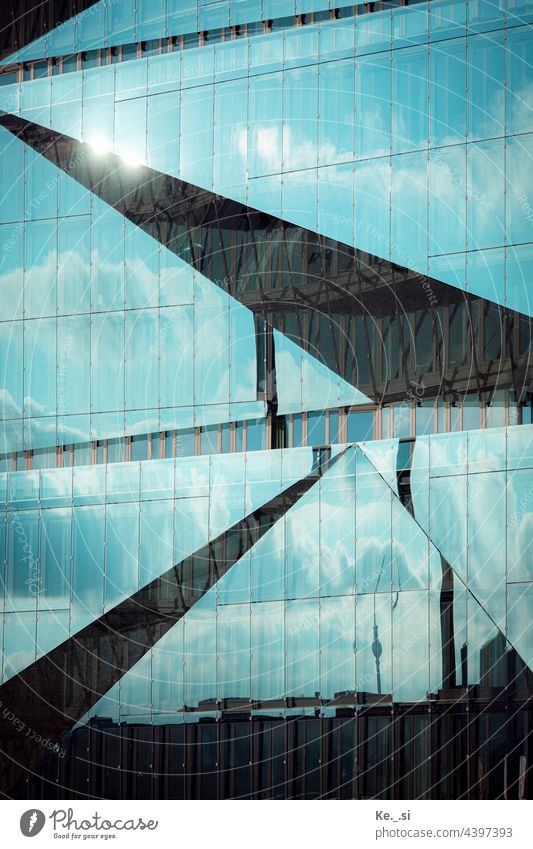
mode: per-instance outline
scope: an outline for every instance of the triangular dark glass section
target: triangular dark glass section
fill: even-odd
[[[89,145],[18,117],[3,112],[0,124],[234,297],[377,403],[403,400],[422,386],[425,399],[474,393],[489,402],[495,389],[512,389],[518,404],[533,387],[530,360],[533,319],[434,279],[142,165],[133,167],[114,154],[97,155]]]

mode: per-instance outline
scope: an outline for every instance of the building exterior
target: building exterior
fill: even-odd
[[[531,362],[533,237],[533,5],[527,0],[443,0],[339,6],[328,0],[101,0],[80,11],[47,5],[32,40],[15,29],[0,75],[0,394],[1,708],[2,794],[19,798],[529,798],[532,794],[533,427]]]

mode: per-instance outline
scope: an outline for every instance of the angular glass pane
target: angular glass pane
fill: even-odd
[[[104,574],[104,546],[105,514],[102,506],[75,507],[73,512],[72,563],[72,631],[75,632],[102,614],[103,610]]]

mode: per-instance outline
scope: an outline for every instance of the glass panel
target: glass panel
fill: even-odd
[[[322,699],[333,698],[339,693],[355,691],[355,597],[342,597],[337,599],[326,599],[321,602],[320,609],[321,680],[320,685],[320,695]]]
[[[355,163],[354,178],[355,217],[356,224],[354,240],[360,249],[384,258],[390,257],[390,162],[388,157],[384,159],[376,159],[366,162],[359,162]]]
[[[464,140],[466,129],[466,43],[451,42],[443,44],[432,45],[430,52],[430,125],[429,132],[431,145],[445,145]]]
[[[83,413],[89,410],[90,402],[90,364],[88,360],[90,349],[90,320],[88,316],[58,318],[57,333],[58,354],[57,359],[57,411],[59,416],[75,413]]]
[[[503,140],[469,145],[467,160],[467,175],[468,187],[467,200],[468,244],[470,248],[476,249],[504,244],[505,237],[504,218],[504,145]]]
[[[180,149],[180,177],[190,182],[210,189],[212,185],[213,123],[213,90],[211,86],[204,86],[197,88],[183,90],[181,96],[181,115],[180,124],[181,128]]]
[[[91,398],[93,411],[119,410],[123,408],[124,402],[124,319],[123,314],[109,314],[101,316],[97,315],[92,317],[91,338],[92,360],[91,383]]]
[[[115,106],[114,152],[120,156],[126,164],[134,165],[146,163],[146,137],[147,103],[146,97],[137,97],[130,100],[116,101]],[[117,66],[117,86],[118,84],[118,71],[128,68],[127,64]]]
[[[312,488],[310,492],[303,496],[298,503],[289,510],[286,516],[286,559],[287,569],[286,590],[288,598],[300,598],[304,596],[318,595],[319,587],[319,495],[318,488]]]
[[[505,103],[504,92],[505,68],[504,39],[503,32],[487,35],[477,35],[469,37],[468,54],[468,91],[469,99],[468,122],[468,134],[470,139],[502,136],[504,132],[504,107]],[[486,107],[490,103],[490,110]]]
[[[266,419],[259,419],[257,420],[250,420],[247,422],[246,435],[246,451],[261,450],[266,448]]]
[[[251,604],[251,698],[258,699],[274,699],[283,697],[285,693],[284,682],[284,609],[282,603],[271,602]]]
[[[236,192],[240,194],[246,179],[247,121],[247,79],[231,81],[217,84],[215,91],[214,116],[214,144],[213,182],[217,191],[234,196]]]
[[[39,608],[59,609],[69,607],[70,579],[71,527],[71,513],[70,508],[55,508],[41,511],[40,536],[40,559],[39,563],[41,584],[38,599]]]
[[[392,676],[391,651],[392,647],[391,620],[391,597],[389,592],[380,592],[375,594],[358,595],[356,599],[356,688],[357,692],[366,692],[382,694],[392,692]]]
[[[391,190],[391,248],[392,256],[403,256],[410,267],[418,268],[426,266],[427,240],[427,156],[417,153],[392,158]]]
[[[347,414],[347,436],[348,442],[357,442],[372,439],[373,423],[373,415],[372,411],[363,411],[359,412],[351,412]]]
[[[39,562],[39,516],[36,510],[30,511],[18,511],[14,514],[14,521],[8,521],[8,534],[5,588],[5,611],[18,610],[35,610],[38,596],[42,590],[43,585]]]
[[[530,94],[533,83],[533,50],[531,38],[531,32],[529,27],[519,27],[507,29],[506,57],[507,61],[506,113],[507,133],[525,132],[533,130],[533,119],[531,113],[531,105]]]
[[[317,600],[287,602],[286,610],[286,695],[296,697],[315,696],[319,691],[319,605]]]
[[[106,509],[106,548],[105,571],[105,605],[108,610],[120,601],[135,592],[139,585],[138,547],[139,543],[139,503],[124,503],[108,505]]]
[[[126,407],[133,409],[149,409],[158,406],[158,349],[159,315],[157,310],[146,309],[141,311],[125,312],[125,391]]]
[[[250,698],[250,656],[251,638],[250,605],[234,605],[220,605],[217,609],[217,652],[218,656],[217,673],[218,680],[217,693],[219,699],[230,698]]]
[[[214,607],[215,594],[208,594],[204,598],[197,602],[187,615],[184,621],[185,642],[184,661],[185,695],[185,702],[187,706],[196,706],[203,700],[216,698],[216,619]]]
[[[353,134],[354,86],[354,65],[352,59],[339,62],[325,63],[320,66],[319,139],[319,165],[330,164],[352,160],[354,143]]]
[[[158,576],[163,574],[174,565],[173,550],[174,500],[164,500],[146,502],[141,505],[140,518],[139,580],[142,587]]]
[[[507,139],[506,158],[506,230],[508,243],[529,242],[533,239],[533,202],[529,191],[530,167],[533,156],[533,135],[525,135]]]
[[[356,97],[355,148],[357,157],[375,157],[389,152],[390,146],[390,114],[391,84],[390,61],[389,55],[378,55],[362,56],[357,63],[356,78]]]
[[[440,254],[464,249],[466,236],[466,147],[462,145],[430,152],[429,157],[429,254]],[[444,267],[440,272],[437,268],[432,272],[437,278],[446,280],[451,278],[451,271],[447,275]]]
[[[315,66],[285,71],[283,83],[283,170],[288,171],[307,166],[315,165],[317,160],[318,128],[318,68]]]
[[[356,471],[356,522],[357,544],[356,575],[357,593],[384,592],[390,588],[391,574],[391,526],[392,492],[365,457],[358,451]]]
[[[65,314],[89,312],[90,304],[90,252],[88,234],[90,223],[89,217],[83,216],[78,218],[61,218],[58,222],[58,269],[57,276],[58,294],[58,309],[60,314]]]
[[[252,601],[266,601],[283,599],[285,591],[285,519],[279,519],[270,530],[268,530],[251,551],[251,567]]]
[[[492,473],[470,474],[468,480],[468,587],[501,629],[505,629],[505,594],[506,556],[505,545],[506,521],[505,472]]]
[[[259,76],[250,77],[249,93],[249,120],[248,153],[248,166],[249,178],[280,171],[282,139],[281,134],[282,104],[282,78],[280,73]]]
[[[103,507],[99,506],[75,507],[73,512],[72,569],[72,631],[75,632],[101,615],[103,611],[104,540],[105,518]]]
[[[392,102],[392,153],[422,148],[427,145],[428,127],[428,57],[427,47],[415,47],[393,52],[392,77],[393,81]]]
[[[2,255],[0,261],[0,318],[10,322],[23,317],[23,295],[24,291],[23,278],[24,273],[23,250],[23,224],[0,226],[0,238],[2,242]],[[0,329],[4,334],[10,325],[3,325]],[[22,338],[22,325],[19,332]],[[12,325],[16,334],[16,325]]]
[[[93,311],[123,308],[124,299],[124,219],[119,215],[95,204],[91,230],[91,303]]]
[[[332,477],[325,475],[320,482],[320,595],[338,595],[342,593],[353,593],[355,584],[355,476],[352,467],[354,461],[351,453],[337,463],[335,470],[339,470],[339,463],[343,464],[338,476]]]
[[[6,618],[4,638],[4,671],[3,676],[4,682],[29,665],[35,660],[36,652],[36,613],[17,614],[12,612]]]
[[[394,697],[401,701],[425,700],[429,687],[429,640],[428,617],[428,596],[426,592],[399,592],[393,599],[392,611],[393,633],[393,659]]]
[[[47,319],[37,319],[25,322],[24,333],[24,377],[25,407],[26,415],[35,415],[36,409],[42,416],[56,412],[56,321],[54,317]]]
[[[0,185],[2,185],[3,199],[0,208],[0,221],[22,221],[24,210],[24,144],[13,136],[7,129],[1,127],[0,132]]]

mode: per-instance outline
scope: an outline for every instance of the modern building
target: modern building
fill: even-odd
[[[339,5],[332,0],[110,0],[40,4],[38,14],[27,0],[27,15],[5,28],[0,69],[0,641],[0,792],[5,798],[530,798],[533,794],[533,503],[532,345],[533,287],[533,4],[528,0],[435,0]]]

